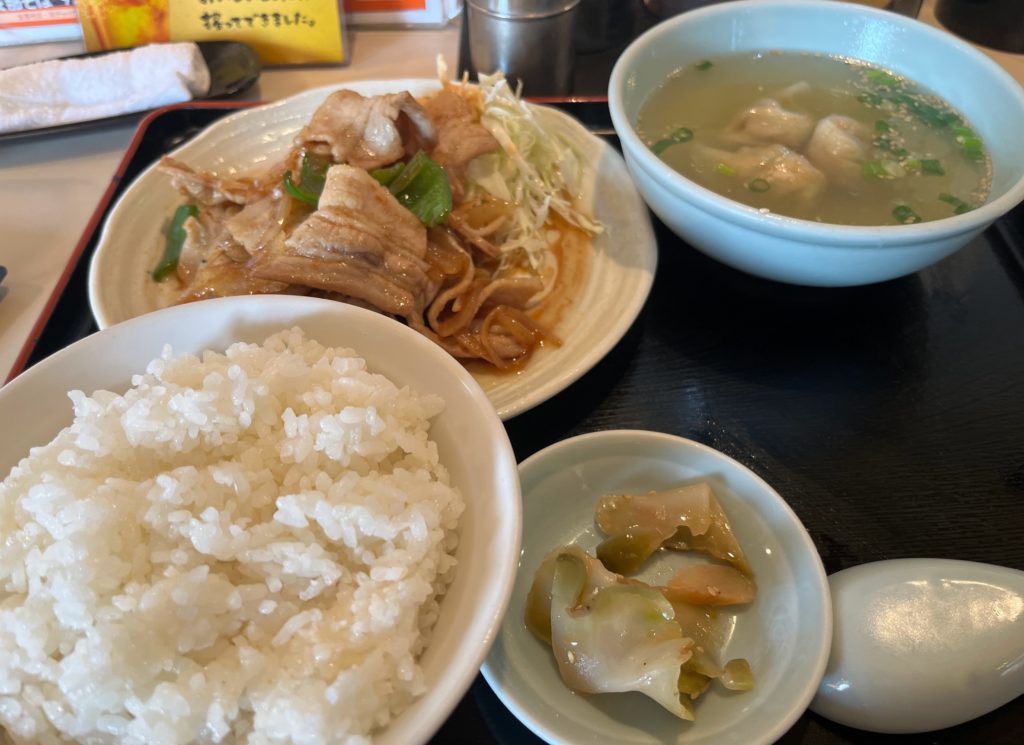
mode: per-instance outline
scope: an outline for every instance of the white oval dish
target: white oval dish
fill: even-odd
[[[517,375],[485,373],[475,375],[503,420],[530,409],[564,389],[588,371],[621,339],[641,310],[651,288],[657,257],[657,248],[648,210],[632,183],[621,156],[605,142],[589,133],[579,122],[552,108],[536,107],[545,124],[566,137],[578,150],[587,168],[582,200],[606,226],[606,232],[596,237],[587,281],[555,330],[563,343],[559,348],[541,349]],[[170,302],[148,276],[161,254],[166,224],[182,198],[155,165],[142,172],[113,207],[105,223],[90,266],[89,295],[91,308],[100,329],[154,310]],[[313,89],[274,103],[228,115],[171,154],[190,165],[222,173],[248,172],[270,164],[286,153],[294,136],[328,94],[341,86]],[[346,83],[345,87],[367,96],[406,90],[418,96],[438,89],[438,81],[413,79]]]
[[[830,576],[835,628],[830,662],[810,709],[822,716],[851,727],[882,733],[918,733],[945,728],[976,718],[1024,694],[1024,572],[988,564],[954,560],[920,558],[882,561],[852,567]]]
[[[642,431],[606,431],[571,438],[540,451],[520,465],[524,516],[524,538],[518,573],[506,618],[481,671],[500,699],[531,730],[550,743],[664,743],[757,745],[774,742],[803,714],[823,674],[831,645],[832,617],[826,577],[815,547],[796,515],[769,485],[736,461],[702,444],[666,434]],[[744,657],[750,662],[755,678],[755,690],[735,695],[714,686],[695,702],[696,723],[683,722],[637,692],[588,696],[572,693],[562,682],[549,647],[533,637],[523,622],[525,598],[542,557],[560,545],[576,543],[591,553],[601,538],[593,518],[599,497],[616,492],[657,490],[702,478],[710,480],[755,571],[759,594],[754,604],[739,611],[721,659]],[[668,561],[655,560],[654,572],[671,570]]]
[[[34,446],[46,444],[72,419],[72,407],[65,394],[71,389],[125,391],[134,373],[141,373],[168,343],[177,354],[224,349],[235,341],[260,342],[275,332],[300,325],[309,337],[326,345],[354,348],[372,370],[421,393],[434,393],[445,399],[445,410],[432,421],[431,436],[452,481],[465,494],[466,509],[461,518],[455,578],[440,604],[440,614],[429,645],[420,660],[428,690],[373,740],[382,745],[407,745],[426,742],[452,711],[474,679],[482,661],[497,632],[511,590],[521,535],[521,509],[515,459],[505,429],[469,372],[435,344],[400,323],[376,313],[329,300],[291,296],[243,297],[212,300],[164,309],[93,334],[38,363],[0,390],[0,420],[19,424],[0,428],[0,479]]]

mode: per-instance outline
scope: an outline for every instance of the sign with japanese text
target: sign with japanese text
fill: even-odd
[[[342,18],[339,12],[339,0],[77,0],[86,47],[89,51],[128,47],[157,42],[176,41],[231,40],[246,43],[253,47],[265,64],[288,64],[342,62],[345,58]]]
[[[63,41],[78,38],[78,18],[74,0],[0,0],[0,45],[52,41]]]
[[[460,12],[461,6],[460,0],[344,0],[344,9],[353,25],[395,24],[400,25],[425,25],[440,26],[446,24]]]
[[[408,11],[424,10],[427,6],[427,0],[345,0],[344,7],[347,12]]]

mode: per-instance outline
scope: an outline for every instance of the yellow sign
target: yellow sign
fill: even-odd
[[[338,0],[77,0],[86,48],[91,51],[130,47],[159,42],[176,41],[228,40],[245,42],[255,49],[265,64],[286,64],[344,62],[343,31]]]

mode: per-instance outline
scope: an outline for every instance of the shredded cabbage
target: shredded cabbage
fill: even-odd
[[[541,271],[549,254],[549,238],[546,224],[552,211],[569,223],[591,234],[601,233],[602,226],[577,207],[583,183],[583,164],[579,155],[569,142],[544,128],[533,111],[510,86],[502,72],[491,75],[479,75],[479,88],[483,97],[482,123],[498,141],[501,150],[475,158],[470,164],[467,172],[469,197],[483,192],[515,206],[512,226],[501,246],[504,262],[511,263],[524,253],[534,271]]]

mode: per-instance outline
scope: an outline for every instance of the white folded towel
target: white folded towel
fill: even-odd
[[[25,130],[96,119],[140,111],[189,100],[206,94],[210,85],[210,74],[198,46],[194,42],[152,45],[93,57],[52,60],[0,70],[0,133]]]

